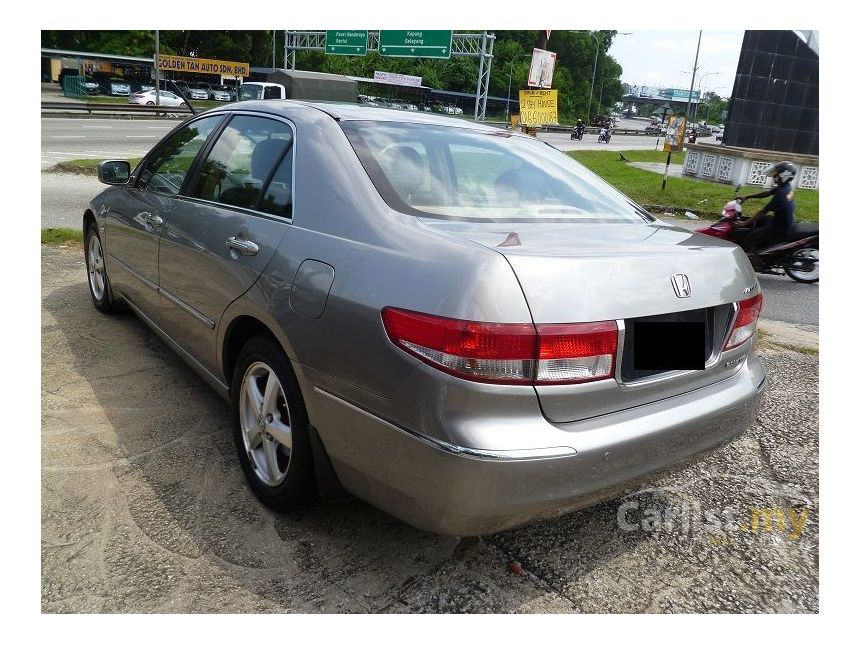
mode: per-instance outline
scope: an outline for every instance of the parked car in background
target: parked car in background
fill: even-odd
[[[229,90],[224,86],[215,85],[211,85],[209,92],[209,99],[219,101],[229,102],[231,99]]]
[[[86,94],[91,95],[98,95],[101,90],[99,83],[91,77],[84,77],[82,83],[83,88]]]
[[[147,91],[134,93],[129,96],[129,103],[132,104],[153,106],[157,104],[166,107],[188,107],[185,99],[170,91],[161,90],[158,99],[158,103],[156,103],[156,89]]]
[[[263,101],[215,107],[183,121],[132,169],[127,161],[101,161],[97,175],[108,187],[92,199],[83,214],[84,248],[90,299],[105,314],[124,302],[231,405],[236,456],[251,489],[267,506],[284,512],[308,503],[318,493],[338,486],[418,528],[456,535],[488,534],[541,518],[552,517],[604,500],[629,483],[718,447],[743,433],[755,419],[766,376],[753,348],[763,296],[755,274],[741,247],[661,222],[564,153],[529,136],[463,120],[326,102]],[[128,405],[119,397],[105,405]]]
[[[243,83],[240,89],[239,98],[240,101],[249,100],[265,100],[282,99],[286,98],[286,89],[282,84],[267,82],[254,82]]]
[[[130,93],[130,86],[128,82],[122,79],[114,78],[106,79],[100,82],[100,85],[102,93],[112,96],[128,96]]]
[[[209,93],[208,86],[204,84],[197,84],[193,85],[188,85],[188,93],[190,94],[190,98],[194,100],[209,100]]]

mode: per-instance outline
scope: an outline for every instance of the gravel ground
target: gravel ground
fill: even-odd
[[[356,499],[281,516],[260,507],[243,482],[230,436],[227,406],[132,314],[103,317],[94,310],[87,294],[81,250],[42,247],[42,611],[48,612],[818,612],[818,358],[791,352],[763,352],[770,380],[757,423],[738,440],[694,464],[611,501],[567,516],[479,539],[442,537],[415,530]]]

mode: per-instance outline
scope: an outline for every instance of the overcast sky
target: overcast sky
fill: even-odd
[[[690,73],[694,64],[698,31],[619,30],[619,32],[630,31],[630,35],[617,35],[609,52],[623,67],[622,82],[641,85],[649,85],[689,89],[691,80]],[[742,42],[744,31],[718,31],[704,30],[702,36],[695,89],[712,90],[725,97],[731,94]]]

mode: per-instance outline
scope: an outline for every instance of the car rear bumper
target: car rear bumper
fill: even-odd
[[[765,372],[754,353],[733,376],[713,385],[647,405],[567,424],[551,424],[542,417],[534,423],[553,425],[563,443],[546,449],[514,451],[484,451],[455,446],[402,429],[325,391],[314,388],[312,421],[318,430],[336,472],[346,490],[418,528],[450,535],[477,535],[491,533],[542,518],[558,516],[611,497],[626,486],[652,472],[668,468],[728,442],[746,430],[754,420],[765,383]],[[490,414],[485,423],[495,423]]]

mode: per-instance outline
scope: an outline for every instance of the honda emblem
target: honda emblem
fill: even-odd
[[[671,279],[673,287],[677,297],[682,298],[690,297],[692,292],[688,278],[685,274],[679,274],[674,274]]]

